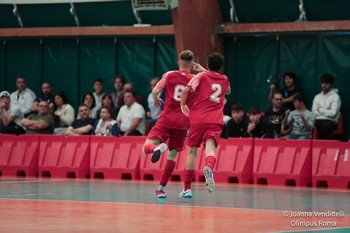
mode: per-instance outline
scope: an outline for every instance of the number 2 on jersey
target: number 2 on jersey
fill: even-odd
[[[221,93],[222,92],[222,88],[220,84],[214,83],[211,85],[211,89],[215,92],[212,95],[211,94],[209,99],[214,102],[219,103],[220,103],[220,98],[218,97]]]

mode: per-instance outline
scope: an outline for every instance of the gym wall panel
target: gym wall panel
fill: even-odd
[[[265,36],[261,37],[243,37],[237,38],[237,74],[236,81],[230,86],[237,85],[236,91],[237,95],[237,102],[242,103],[247,111],[252,106],[259,106],[263,112],[269,107],[269,102],[267,101],[269,88],[270,83],[267,83],[268,77],[277,73],[278,51],[278,43],[275,36]]]
[[[226,74],[230,81],[231,89],[231,94],[227,96],[228,99],[234,102],[236,102],[237,96],[237,88],[238,90],[237,83],[237,69],[238,71],[237,62],[237,43],[234,38],[226,38],[225,41],[225,55],[224,53],[225,59],[225,65],[224,69],[225,71],[224,73]],[[205,66],[205,63],[201,65]]]
[[[77,107],[79,103],[79,85],[77,77],[78,77],[78,45],[76,39],[47,39],[43,41],[43,81],[47,81],[51,84],[53,93],[60,91],[65,93],[73,107]]]
[[[118,47],[117,49],[118,53],[117,57],[118,63],[118,73],[125,76],[127,82],[131,82],[134,86],[134,90],[141,95],[145,102],[150,91],[149,85],[149,81],[154,75],[155,49],[155,42],[152,37],[146,37],[141,39],[139,38],[118,38]]]
[[[5,60],[6,52],[6,48],[4,42],[4,40],[0,40],[0,91],[5,90],[6,88],[6,58]]]
[[[6,40],[6,81],[7,85],[6,87],[8,91],[12,92],[16,90],[16,80],[18,76],[22,76],[26,78],[27,83],[27,87],[33,90],[36,94],[41,92],[41,87],[42,76],[41,69],[42,71],[41,62],[41,46],[40,39],[25,39],[21,40]]]
[[[163,37],[161,38],[157,38],[156,41],[156,47],[155,68],[155,76],[161,78],[164,73],[170,70],[176,70],[178,69],[177,60],[178,62],[178,57],[175,45],[175,41],[173,37]]]
[[[79,100],[81,103],[83,95],[87,92],[94,92],[93,85],[94,80],[98,79],[102,79],[104,84],[104,91],[107,93],[114,91],[113,86],[113,79],[116,73],[116,44],[114,38],[94,38],[90,39],[81,39],[79,45],[80,43],[80,48],[79,67],[80,71],[79,76],[79,90],[80,96]]]
[[[317,36],[294,36],[288,35],[290,36],[280,36],[280,62],[279,60],[280,67],[279,71],[280,75],[280,87],[283,87],[283,74],[286,72],[292,72],[296,73],[297,77],[297,85],[300,89],[304,95],[306,99],[306,104],[309,109],[311,109],[312,102],[315,95],[319,86],[317,82],[317,88],[315,84],[316,73],[317,49]]]

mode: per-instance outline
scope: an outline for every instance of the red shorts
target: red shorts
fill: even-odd
[[[222,132],[223,126],[224,125],[218,124],[203,123],[199,123],[197,124],[193,124],[190,126],[188,144],[189,147],[200,147],[201,143],[206,141],[208,139],[213,139],[217,146],[217,143],[219,139]]]
[[[167,144],[168,144],[169,151],[171,150],[182,151],[183,149],[184,141],[186,137],[187,130],[185,130],[175,129],[162,127],[156,124],[151,130],[148,135],[147,138],[152,140],[159,139],[163,142],[165,142],[169,140]]]

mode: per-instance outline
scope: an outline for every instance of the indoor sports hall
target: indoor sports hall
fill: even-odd
[[[341,233],[350,232],[350,162],[349,158],[350,112],[350,78],[350,2],[342,0],[61,0],[0,0],[0,233],[23,232],[220,232],[300,232]],[[185,50],[192,50],[195,62],[207,68],[208,55],[218,51],[225,57],[224,66],[220,72],[228,77],[232,93],[225,96],[223,132],[217,143],[215,165],[213,169],[215,189],[212,193],[206,190],[203,169],[206,164],[206,151],[203,145],[198,149],[192,186],[193,198],[180,198],[179,194],[184,188],[184,171],[189,150],[187,137],[183,151],[179,152],[174,169],[165,188],[167,198],[157,198],[156,191],[167,163],[168,149],[164,152],[157,163],[151,163],[151,154],[146,155],[142,153],[146,138],[153,126],[151,109],[153,80],[161,80],[166,72],[179,69],[179,53]],[[121,107],[125,105],[125,83],[130,85],[136,101],[144,108],[140,136],[123,136],[118,116]],[[300,101],[315,119],[303,140],[291,139],[293,120],[288,120],[290,112],[301,111],[295,100]],[[238,103],[247,123],[246,133],[242,136],[228,136],[227,125],[233,118],[233,106]],[[75,129],[74,122],[84,117],[79,108],[83,105],[96,115],[87,133]],[[278,101],[289,102],[292,106],[289,112],[283,110],[283,118],[269,118],[269,111],[279,105],[274,102],[276,93],[282,96]],[[49,131],[36,131],[47,125],[31,126],[32,114],[43,114],[52,117]],[[103,107],[118,130],[115,134],[111,127],[102,132],[96,129],[104,118]],[[259,123],[278,124],[281,131],[273,131],[272,137],[263,126],[257,134],[251,133]],[[318,97],[329,90],[337,97],[336,101],[324,99],[317,105]],[[331,123],[327,137],[318,123],[330,119]],[[68,104],[70,112],[69,124],[60,115]],[[8,126],[21,127],[23,132],[6,131]],[[293,88],[289,89],[286,76],[293,78]],[[107,96],[112,106],[106,107],[102,99]],[[304,112],[297,118],[306,125]],[[251,125],[254,113],[259,120]],[[46,93],[43,84],[51,88]],[[121,89],[115,81],[120,78]]]

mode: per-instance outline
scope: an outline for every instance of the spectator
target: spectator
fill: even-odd
[[[18,135],[21,134],[25,134],[25,130],[23,128],[21,124],[21,120],[23,119],[23,115],[19,108],[15,105],[10,103],[10,93],[6,91],[2,91],[0,94],[0,133],[3,134],[14,134]]]
[[[116,119],[116,118],[118,114],[118,110],[114,105],[113,100],[111,95],[107,93],[107,94],[104,95],[102,99],[102,107],[107,107],[111,108],[112,112],[112,119]],[[101,110],[100,108],[97,112],[97,117],[101,116],[100,115]]]
[[[311,139],[312,130],[314,126],[315,119],[315,115],[310,111],[306,108],[305,103],[304,96],[300,94],[294,96],[294,102],[295,110],[286,112],[286,115],[283,121],[283,126],[281,127],[284,127],[284,125],[289,125],[291,128],[291,133],[286,136],[290,139]]]
[[[21,123],[27,130],[26,134],[52,134],[54,129],[54,125],[55,125],[53,117],[49,112],[49,104],[45,101],[40,101],[38,105],[38,113],[34,113],[27,116],[26,118],[22,119]]]
[[[297,89],[296,85],[296,81],[297,77],[295,73],[291,72],[286,72],[283,76],[284,86],[281,91],[282,95],[283,95],[283,99],[282,101],[283,105],[286,109],[293,110],[295,109],[293,103],[294,99],[293,99],[298,93],[302,93]],[[272,101],[274,92],[278,91],[278,87],[276,83],[275,83],[270,86],[269,99],[271,101]]]
[[[249,137],[260,138],[271,138],[274,136],[269,134],[270,131],[269,128],[268,120],[264,117],[262,117],[261,110],[257,107],[251,107],[248,112],[249,120],[250,120],[248,124],[247,131]]]
[[[125,105],[122,106],[118,114],[117,119],[118,125],[121,131],[121,135],[128,136],[136,136],[145,135],[145,112],[144,108],[140,104],[136,102],[136,95],[134,91],[133,91],[127,90],[124,95],[124,99]]]
[[[65,132],[69,126],[73,123],[74,119],[74,110],[72,106],[68,103],[68,100],[66,96],[63,92],[59,92],[54,95],[54,100],[56,105],[56,109],[54,112],[54,114],[56,125],[54,132],[54,134],[65,134]]]
[[[96,119],[97,117],[97,111],[99,110],[96,105],[96,101],[94,95],[90,92],[89,92],[85,94],[83,98],[83,104],[87,106],[89,108],[90,116],[92,119]],[[77,119],[81,118],[79,114]]]
[[[146,121],[150,128],[152,128],[160,116],[161,108],[159,108],[155,107],[152,92],[148,95],[147,103],[148,101],[148,109],[149,109],[146,113],[146,117],[147,117]],[[151,91],[153,89],[159,80],[160,79],[156,77],[150,80]]]
[[[232,137],[239,138],[249,137],[247,130],[249,122],[249,118],[245,115],[244,110],[242,105],[238,103],[232,105],[231,110],[231,114],[232,118],[229,120],[225,126],[224,131],[224,138],[228,138]]]
[[[47,101],[49,105],[49,109],[51,113],[52,112],[54,111],[54,98],[51,92],[51,85],[47,82],[43,82],[41,87],[42,91],[41,95],[35,99],[32,105],[32,113],[37,113],[38,109],[38,105],[40,101]]]
[[[336,128],[339,120],[340,114],[341,100],[338,94],[338,89],[331,88],[334,82],[334,77],[330,74],[324,74],[321,78],[321,87],[322,91],[314,98],[312,107],[312,111],[315,115],[315,125],[318,131],[317,139],[330,139],[331,134]]]
[[[102,107],[101,110],[100,115],[100,119],[96,122],[92,133],[98,136],[119,136],[120,132],[117,122],[111,118],[112,112],[112,111],[110,107]]]
[[[94,87],[93,85],[94,91],[94,93],[93,94],[95,98],[96,108],[96,109],[100,109],[102,105],[102,97],[103,97],[105,93],[103,91],[103,81],[100,79],[96,79],[94,82]]]
[[[74,121],[71,126],[68,127],[65,133],[68,136],[72,136],[87,135],[91,134],[95,123],[94,119],[92,119],[90,115],[90,111],[89,107],[84,104],[83,104],[81,105],[80,105],[78,110],[79,118]]]
[[[274,138],[279,138],[281,135],[282,126],[282,122],[285,116],[287,109],[282,105],[283,97],[281,92],[278,91],[273,94],[272,103],[272,107],[264,113],[268,120],[270,125],[269,129],[273,131],[268,134],[270,135],[274,135]]]
[[[223,122],[224,120],[224,125],[227,125],[228,121],[233,118],[231,117],[233,101],[229,100],[225,95],[224,100],[224,106],[223,111],[224,115]]]
[[[123,76],[119,75],[117,75],[114,79],[114,84],[115,92],[111,93],[111,95],[114,105],[115,109],[116,107],[118,111],[119,110],[119,106],[118,105],[119,101],[122,97],[124,93],[124,92],[123,88],[125,83],[125,78]]]
[[[10,94],[11,103],[16,104],[19,108],[24,116],[31,112],[32,105],[36,97],[35,93],[26,86],[26,79],[23,77],[18,77],[16,81],[17,91],[14,92]]]
[[[124,93],[126,93],[128,91],[132,91],[134,92],[136,97],[135,98],[136,102],[140,104],[144,109],[146,109],[145,106],[142,96],[138,94],[134,91],[133,86],[131,83],[125,83],[123,89],[124,89]],[[123,97],[119,99],[118,105],[119,109],[125,104],[124,101],[124,94]]]

